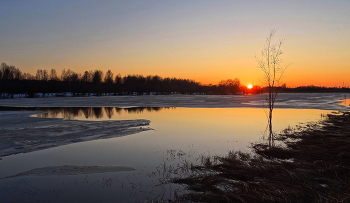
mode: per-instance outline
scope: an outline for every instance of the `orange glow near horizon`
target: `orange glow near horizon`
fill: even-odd
[[[113,66],[105,64],[99,65],[84,66],[83,64],[75,64],[71,66],[68,64],[63,66],[67,70],[68,68],[75,72],[82,74],[86,70],[102,70],[104,74],[110,69],[114,74],[114,76],[121,73],[121,76],[137,74],[145,76],[150,75],[158,75],[164,78],[171,77],[194,80],[204,85],[216,85],[222,80],[238,78],[242,84],[250,84],[252,83],[262,87],[265,87],[262,70],[257,69],[254,61],[244,65],[242,64],[241,68],[230,67],[224,64],[220,67],[216,66],[204,68],[199,68],[202,66],[195,66],[192,68],[188,68],[183,64],[174,72],[176,65],[155,67],[150,68],[149,66],[139,64],[141,68],[133,68],[129,66],[121,66],[118,69],[119,65]],[[343,87],[343,82],[345,87],[350,87],[350,82],[348,78],[350,74],[350,66],[348,69],[344,68],[340,69],[336,72],[332,72],[332,69],[320,68],[318,72],[313,70],[317,67],[310,68],[309,70],[292,66],[287,69],[282,79],[280,84],[286,83],[287,87],[307,86],[312,85],[316,86],[335,87]],[[19,64],[7,63],[9,65],[14,65],[23,72],[27,72],[35,76],[37,69],[44,69],[48,70],[52,69],[40,65],[32,66],[28,72],[28,66]],[[51,67],[57,71],[58,75],[61,75],[63,68],[53,66]]]
[[[2,29],[0,33],[1,38],[0,61],[19,68],[22,72],[34,75],[38,69],[55,69],[60,76],[63,69],[69,69],[81,75],[84,71],[100,70],[105,73],[110,70],[116,75],[157,75],[164,78],[173,77],[193,80],[204,85],[217,84],[222,80],[239,78],[241,84],[252,84],[265,87],[263,71],[257,67],[256,56],[260,55],[270,29],[278,29],[272,44],[277,43],[279,39],[285,39],[282,46],[281,67],[289,66],[285,72],[280,83],[290,87],[305,86],[350,87],[350,37],[349,32],[350,26],[350,1],[326,1],[320,5],[316,0],[307,4],[301,1],[281,1],[275,2],[247,1],[169,1],[153,2],[139,0],[135,1],[112,1],[83,3],[79,1],[42,1],[34,6],[16,1],[5,1],[0,25],[7,25],[8,29]]]

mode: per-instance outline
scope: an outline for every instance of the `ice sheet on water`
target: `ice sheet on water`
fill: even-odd
[[[91,97],[58,97],[36,98],[26,98],[0,99],[0,106],[42,107],[131,107],[186,107],[209,108],[233,108],[237,107],[258,108],[262,108],[266,107],[267,101],[266,103],[267,96],[265,93],[260,95],[154,95],[132,96],[113,96]],[[339,105],[339,100],[343,100],[346,96],[348,99],[350,95],[348,96],[343,93],[282,93],[278,95],[275,105],[275,108],[286,108],[309,109],[332,110],[348,110],[348,107]]]
[[[0,156],[2,156],[33,151],[79,142],[117,137],[128,135],[144,131],[151,130],[148,126],[151,121],[143,119],[131,120],[122,120],[118,121],[114,120],[106,121],[100,121],[96,122],[92,121],[67,120],[61,119],[41,118],[37,118],[26,116],[19,116],[15,114],[8,114],[8,115],[0,117],[0,135]]]

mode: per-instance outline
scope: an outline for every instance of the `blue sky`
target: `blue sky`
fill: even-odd
[[[255,55],[259,53],[271,28],[278,29],[276,39],[285,38],[283,59],[288,63],[293,63],[286,74],[286,84],[307,85],[307,82],[317,85],[335,86],[347,79],[343,76],[349,74],[350,52],[350,1],[232,1],[184,0],[172,1],[168,0],[150,1],[78,1],[54,0],[50,1],[36,0],[28,1],[0,0],[0,61],[16,66],[25,72],[35,73],[37,69],[56,69],[59,73],[63,68],[78,71],[100,69],[104,71],[111,69],[114,73],[129,74],[157,74],[163,76],[189,78],[206,83],[215,83],[225,79],[239,77],[243,83],[259,84],[261,77],[260,72],[256,68]],[[313,72],[315,80],[308,79]]]

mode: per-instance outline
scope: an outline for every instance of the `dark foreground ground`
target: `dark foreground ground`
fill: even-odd
[[[189,176],[172,180],[176,183],[185,184],[191,192],[178,197],[178,202],[278,202],[350,202],[350,112],[343,112],[330,115],[318,123],[310,124],[301,129],[287,129],[277,138],[276,147],[270,148],[261,143],[252,145],[255,155],[238,152],[232,152],[224,157],[203,157],[202,166],[191,166],[193,173]]]

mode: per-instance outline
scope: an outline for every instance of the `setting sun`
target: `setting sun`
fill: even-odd
[[[251,85],[246,86],[249,88],[247,89],[252,89],[253,86]]]

